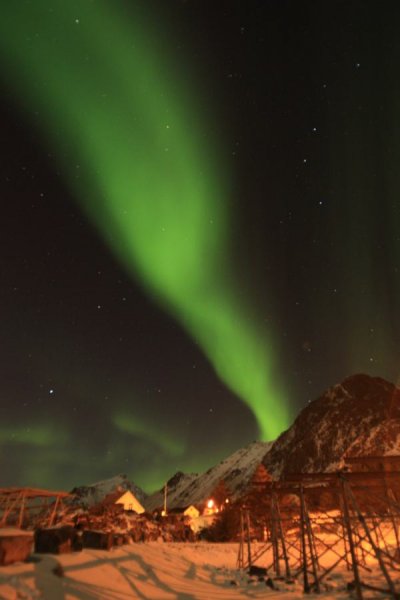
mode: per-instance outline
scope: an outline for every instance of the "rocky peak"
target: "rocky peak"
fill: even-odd
[[[71,493],[75,494],[78,503],[84,506],[89,507],[102,502],[107,495],[115,493],[122,493],[130,489],[140,502],[144,501],[146,494],[135,484],[129,480],[125,474],[120,474],[108,479],[93,484],[81,486],[74,488]]]
[[[302,410],[291,427],[278,438],[264,460],[264,464],[270,473],[276,478],[295,472],[313,472],[337,469],[342,466],[346,455],[400,453],[400,390],[383,379],[362,374],[358,374],[347,378],[343,382],[332,387]]]

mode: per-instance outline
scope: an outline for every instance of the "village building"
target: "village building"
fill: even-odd
[[[215,499],[210,498],[205,504],[202,512],[203,516],[207,516],[214,515],[219,512],[219,508],[214,500]]]
[[[166,516],[171,515],[179,515],[193,519],[199,517],[200,513],[200,511],[192,504],[187,506],[181,507],[176,507],[169,510]]]
[[[198,518],[200,514],[200,511],[193,505],[189,505],[188,507],[184,509],[183,514],[185,516],[192,518]]]
[[[212,491],[208,499],[202,507],[202,516],[211,516],[223,511],[230,502],[231,493],[224,480],[220,480],[216,486]]]
[[[121,506],[124,511],[131,511],[140,514],[144,513],[145,509],[133,493],[129,490],[124,491],[120,490],[116,490],[116,491],[109,494],[105,497],[102,503],[104,506],[111,505]]]
[[[120,496],[115,503],[119,505],[123,505],[125,511],[132,511],[138,513],[136,514],[141,514],[145,512],[144,508],[134,494],[129,490],[128,490]]]

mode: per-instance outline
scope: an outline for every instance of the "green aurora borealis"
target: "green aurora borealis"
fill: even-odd
[[[125,472],[149,492],[179,470],[203,470],[252,440],[276,438],[304,404],[351,373],[365,372],[395,381],[398,376],[400,262],[398,149],[397,130],[400,9],[378,12],[373,0],[317,3],[288,1],[194,0],[24,0],[3,3],[0,30],[0,75],[4,87],[0,108],[3,120],[2,193],[0,296],[3,329],[0,350],[0,458],[8,484],[69,487]]]
[[[235,280],[229,265],[229,172],[214,150],[202,140],[201,128],[207,127],[207,111],[197,110],[177,65],[167,63],[157,57],[157,50],[149,41],[149,34],[138,22],[134,28],[125,21],[118,8],[103,2],[38,2],[4,6],[1,30],[4,64],[23,104],[35,106],[40,115],[34,123],[45,130],[56,152],[69,185],[74,188],[78,200],[96,224],[107,243],[156,301],[175,317],[201,347],[224,383],[249,406],[257,419],[262,439],[274,439],[288,424],[288,407],[283,390],[271,376],[273,364],[273,343],[257,325],[255,315],[240,294],[240,283]],[[146,434],[146,427],[123,424],[119,415],[114,418],[117,428]],[[172,450],[178,442],[170,442]]]

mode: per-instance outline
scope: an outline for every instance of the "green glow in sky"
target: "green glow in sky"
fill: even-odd
[[[0,427],[0,444],[26,444],[31,446],[44,447],[51,447],[56,445],[65,443],[66,439],[66,433],[58,428],[53,425],[55,424],[50,425],[40,424],[42,425],[19,426],[21,425],[13,426],[9,425]]]
[[[144,420],[132,415],[131,412],[126,411],[121,411],[114,415],[113,419],[113,423],[119,431],[144,439],[153,444],[155,448],[161,449],[166,454],[174,457],[183,456],[185,449],[184,444],[179,440],[163,431],[153,424],[145,422]]]
[[[143,22],[121,13],[123,6],[116,2],[64,0],[57,1],[7,2],[2,8],[1,37],[3,74],[14,87],[25,110],[38,128],[45,131],[59,157],[66,180],[110,247],[156,302],[180,322],[206,354],[221,379],[255,414],[263,440],[275,438],[288,424],[287,401],[279,386],[273,379],[273,339],[265,339],[241,294],[240,281],[235,281],[229,266],[229,211],[227,205],[230,191],[227,185],[228,169],[218,157],[215,142],[207,134],[207,114],[191,96],[177,74],[180,66],[176,61],[164,62],[165,48],[158,50]]]

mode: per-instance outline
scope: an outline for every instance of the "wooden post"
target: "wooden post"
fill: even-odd
[[[51,527],[53,524],[58,506],[59,500],[59,496],[57,496],[56,499],[53,510],[49,518],[48,527]]]
[[[240,510],[240,540],[238,552],[237,565],[240,570],[244,567],[244,530],[243,515],[243,511],[241,507]]]
[[[283,529],[278,497],[274,493],[275,498],[276,510],[279,536],[281,540],[282,547],[282,551],[285,564],[286,577],[289,578],[291,577],[290,569],[287,551],[285,537]]]
[[[352,564],[356,594],[357,600],[363,600],[363,598],[357,560],[356,555],[351,525],[348,501],[346,493],[345,482],[343,477],[341,477],[342,495],[343,498],[344,522],[347,534]]]
[[[307,563],[308,561],[306,545],[305,526],[304,502],[303,493],[303,487],[301,484],[299,493],[300,499],[300,524],[302,559],[303,581],[303,587],[304,593],[310,593],[310,588],[308,576]]]
[[[250,569],[252,565],[251,546],[251,540],[250,525],[250,521],[249,510],[247,510],[246,513],[246,520],[247,540],[248,560],[248,566]]]
[[[353,505],[357,513],[358,518],[363,527],[370,544],[374,551],[382,572],[386,580],[393,598],[399,598],[400,594],[397,594],[392,580],[386,568],[386,566],[383,560],[380,548],[376,545],[374,541],[369,528],[367,524],[364,516],[361,512],[356,501],[352,491],[349,486],[347,482],[343,481],[343,485],[346,486]]]
[[[167,516],[167,483],[165,483],[164,490],[164,516]]]
[[[340,494],[338,496],[341,514],[341,524],[343,541],[343,545],[345,554],[346,566],[348,571],[352,570],[351,569],[351,565],[349,559],[349,554],[348,543],[346,539],[346,526],[344,518],[344,513],[343,496],[344,495]]]
[[[317,570],[316,555],[314,550],[312,530],[309,516],[307,508],[305,501],[303,488],[301,488],[302,501],[303,505],[303,509],[305,518],[306,530],[309,548],[312,568],[313,572],[315,589],[316,593],[320,593],[320,588]]]
[[[20,528],[22,527],[24,514],[25,496],[24,492],[22,495],[20,509],[19,513],[18,526]]]
[[[279,545],[277,531],[277,517],[276,512],[275,499],[273,495],[271,497],[271,532],[273,555],[273,562],[275,574],[280,577],[279,549]]]

